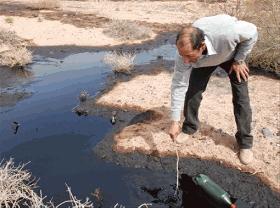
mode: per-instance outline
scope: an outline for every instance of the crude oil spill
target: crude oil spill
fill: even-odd
[[[111,130],[119,125],[130,125],[152,119],[154,115],[149,111],[138,114],[127,123],[121,120],[123,114],[118,111],[116,116],[110,118],[110,109],[105,109],[104,116],[102,112],[94,116],[78,116],[72,113],[71,109],[78,104],[77,96],[86,90],[90,96],[94,96],[99,92],[101,84],[106,81],[106,76],[111,74],[110,69],[104,67],[102,60],[105,53],[101,53],[87,53],[71,55],[62,60],[48,59],[37,57],[38,61],[31,66],[36,75],[41,77],[25,86],[34,92],[32,96],[18,103],[15,107],[5,111],[1,108],[0,143],[0,149],[1,159],[15,158],[15,164],[31,162],[26,167],[36,178],[40,178],[37,191],[42,190],[43,196],[47,195],[46,202],[52,198],[56,204],[68,199],[65,183],[69,186],[76,197],[83,200],[87,197],[94,203],[94,207],[98,207],[97,201],[91,194],[96,188],[100,188],[103,199],[102,207],[112,207],[117,203],[121,204],[126,207],[137,207],[144,203],[154,202],[153,207],[189,207],[196,208],[213,206],[198,195],[194,186],[182,175],[178,195],[174,195],[174,184],[176,180],[173,173],[165,173],[165,168],[171,170],[176,162],[173,158],[162,158],[162,165],[151,160],[151,165],[147,156],[136,153],[129,155],[111,154],[113,163],[109,163],[102,160],[100,154],[96,155],[92,150],[101,143],[108,134],[112,134]],[[155,50],[137,55],[136,62],[141,63],[163,59],[172,60],[175,53],[174,46],[167,45]],[[208,173],[214,174],[217,169],[212,167],[209,162],[193,161],[189,160],[185,163],[194,168],[190,169],[187,165],[185,172],[189,171],[202,172],[207,168]],[[102,153],[107,148],[112,149],[112,143],[107,142],[105,147],[101,145],[97,149]],[[11,124],[14,120],[20,124],[20,129],[13,128],[11,132]],[[263,186],[261,198],[266,198],[268,188]],[[273,199],[268,196],[270,202],[262,202],[274,206]],[[86,115],[89,113],[84,110],[79,115]],[[229,179],[235,179],[239,173],[236,173]],[[145,168],[128,168],[130,167],[147,167]],[[151,169],[158,168],[158,172]],[[239,183],[245,184],[241,179]],[[112,126],[112,121],[117,124]],[[256,184],[262,184],[257,180]],[[129,164],[126,168],[124,164]]]
[[[155,199],[150,202],[157,204],[161,204],[169,206],[176,206],[180,202],[180,198],[173,193],[167,193],[166,189],[160,188],[149,189],[145,187],[141,187],[142,190],[149,194]]]
[[[173,186],[169,185],[169,187],[165,186],[157,187],[140,187],[143,191],[150,195],[154,199],[150,202],[157,204],[155,206],[159,205],[163,205],[167,207],[174,208],[188,208],[186,207],[195,208],[205,207],[210,208],[230,208],[230,206],[223,206],[219,205],[219,202],[213,202],[211,196],[207,195],[200,186],[196,185],[193,180],[193,177],[189,176],[185,174],[180,175],[178,191],[175,184]],[[230,197],[231,202],[238,208],[252,208],[252,205],[246,203],[233,197]]]
[[[20,125],[18,122],[12,122],[11,124],[13,131],[14,129],[14,134],[16,134]]]
[[[93,153],[92,148],[104,138],[107,133],[111,131],[112,125],[107,117],[97,116],[79,117],[72,113],[71,109],[78,104],[77,96],[85,91],[92,96],[97,94],[100,86],[111,72],[101,61],[104,57],[104,52],[95,54],[87,53],[71,55],[62,60],[51,59],[37,56],[37,62],[31,66],[36,78],[33,82],[20,86],[30,89],[34,92],[32,96],[17,103],[17,105],[8,111],[1,111],[0,140],[0,149],[1,159],[14,158],[15,164],[31,162],[26,167],[34,177],[39,178],[37,193],[41,190],[46,202],[52,198],[55,205],[68,199],[65,183],[69,186],[76,197],[83,200],[87,197],[97,206],[96,199],[91,195],[97,187],[101,189],[103,200],[103,207],[111,207],[118,203],[123,205],[136,207],[145,202],[137,197],[129,198],[130,192],[135,196],[138,191],[136,187],[131,187],[124,178],[134,172],[134,168],[124,168],[119,165],[107,163]],[[137,174],[144,172],[152,177],[153,171],[137,170]],[[21,125],[19,130],[16,124],[15,119]],[[140,56],[139,62],[146,60]],[[155,59],[150,53],[149,58]],[[87,115],[86,111],[80,115]],[[118,122],[117,114],[115,121]]]

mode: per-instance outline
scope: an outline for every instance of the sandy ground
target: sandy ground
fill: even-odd
[[[228,78],[220,78],[214,75],[210,81],[201,106],[199,117],[202,123],[199,132],[192,137],[187,144],[176,147],[168,135],[169,123],[170,97],[170,88],[172,73],[166,72],[163,66],[163,72],[155,74],[135,76],[128,81],[116,83],[112,89],[98,98],[91,98],[88,102],[93,104],[117,108],[121,111],[134,110],[141,112],[151,111],[153,115],[152,119],[125,127],[114,136],[113,151],[121,153],[128,153],[137,151],[144,154],[162,157],[170,155],[176,156],[176,149],[180,157],[190,157],[217,161],[228,166],[259,177],[274,190],[279,191],[280,174],[279,169],[280,142],[279,113],[279,80],[265,76],[257,75],[252,75],[249,80],[249,87],[253,112],[253,134],[255,138],[253,150],[255,158],[254,162],[247,166],[241,164],[238,159],[238,152],[234,135],[236,130],[231,99],[231,91]],[[102,32],[110,19],[125,19],[134,20],[143,25],[149,26],[154,30],[151,40],[161,33],[177,29],[178,25],[190,23],[200,17],[211,14],[213,5],[195,1],[166,1],[162,2],[140,1],[134,2],[128,1],[122,2],[70,1],[63,1],[60,9],[51,11],[28,10],[23,6],[29,0],[15,1],[2,0],[0,5],[1,11],[0,19],[1,27],[15,31],[21,37],[27,40],[27,46],[47,48],[51,47],[74,46],[79,47],[83,46],[90,47],[122,46],[132,44],[128,42],[121,42],[105,36]],[[3,20],[11,15],[15,23],[9,24]],[[1,89],[12,84],[15,80],[11,78],[5,85],[1,85]],[[269,131],[271,135],[264,136],[264,129]],[[4,76],[11,77],[10,71]],[[1,83],[5,82],[2,75]],[[200,8],[198,14],[195,8]],[[91,106],[88,110],[91,114]],[[39,16],[42,21],[38,21]]]

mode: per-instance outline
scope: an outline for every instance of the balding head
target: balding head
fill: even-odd
[[[183,28],[178,34],[176,39],[176,43],[177,47],[183,47],[189,44],[191,44],[192,49],[195,50],[200,48],[205,39],[204,36],[204,32],[200,29],[195,27],[190,26]]]

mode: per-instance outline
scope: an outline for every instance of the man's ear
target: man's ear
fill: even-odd
[[[206,43],[204,42],[202,42],[201,47],[201,48],[203,52],[206,48]]]

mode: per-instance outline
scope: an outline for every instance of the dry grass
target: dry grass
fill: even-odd
[[[133,69],[134,64],[134,60],[136,56],[136,54],[134,54],[127,52],[120,52],[112,51],[114,52],[105,53],[104,60],[103,60],[105,64],[111,67],[113,72],[131,74],[131,70]]]
[[[47,10],[56,9],[60,7],[60,0],[32,0],[30,3],[26,4],[26,7],[30,9],[37,10],[41,10],[45,9]]]
[[[123,41],[132,41],[145,39],[151,37],[151,32],[153,31],[149,28],[141,26],[132,21],[126,20],[121,21],[117,20],[113,20],[109,26],[103,31],[104,34],[112,38],[114,38]]]
[[[32,52],[27,49],[25,48],[27,47],[22,47],[13,46],[10,50],[2,52],[0,55],[1,55],[0,64],[3,66],[7,66],[12,68],[17,66],[22,67],[32,62]]]

